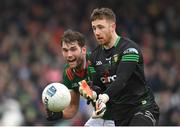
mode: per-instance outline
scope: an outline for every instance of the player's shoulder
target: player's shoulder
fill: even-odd
[[[143,58],[142,53],[139,46],[135,42],[128,38],[122,38],[121,45],[120,44],[121,48],[119,48],[121,56],[121,61],[126,62],[136,62],[141,63],[143,62]]]
[[[129,38],[125,37],[122,37],[122,41],[121,41],[124,46],[126,47],[130,47],[139,48],[139,45],[135,42]]]
[[[139,54],[140,51],[141,53],[139,45],[137,43],[130,39],[125,37],[122,37],[121,44],[121,50],[123,54],[127,54],[131,53],[135,54]]]
[[[99,45],[94,49],[93,48],[90,59],[91,63],[95,62],[98,57],[101,55],[99,54],[102,54],[101,50],[102,52],[102,47],[103,46]]]
[[[102,51],[102,47],[103,46],[99,45],[94,49],[92,50],[91,55],[94,56],[92,55],[97,55],[98,53],[98,51],[99,53],[101,49]]]

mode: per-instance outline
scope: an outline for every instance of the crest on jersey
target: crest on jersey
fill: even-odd
[[[113,62],[114,63],[115,63],[119,60],[119,56],[120,55],[117,54],[113,55],[113,60],[112,58]]]

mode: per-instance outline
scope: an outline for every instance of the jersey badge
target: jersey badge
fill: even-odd
[[[114,63],[118,62],[119,58],[119,56],[120,55],[117,54],[113,55],[112,63],[113,62]]]
[[[122,53],[124,54],[133,53],[138,54],[138,53],[137,49],[133,48],[129,48],[127,49]]]

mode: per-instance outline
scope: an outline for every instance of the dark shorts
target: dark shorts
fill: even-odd
[[[119,121],[121,120],[115,120],[115,125],[118,126],[154,126],[158,125],[159,115],[159,109],[153,108],[154,109],[150,108],[148,109],[140,110],[136,112],[128,118],[128,117],[122,121],[123,120]]]

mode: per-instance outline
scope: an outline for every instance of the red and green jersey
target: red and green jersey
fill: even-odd
[[[63,83],[68,89],[72,89],[73,90],[78,91],[79,87],[78,81],[79,82],[83,80],[89,81],[88,70],[87,68],[79,72],[76,72],[75,69],[71,69],[68,64],[67,64],[64,69],[63,76]]]

